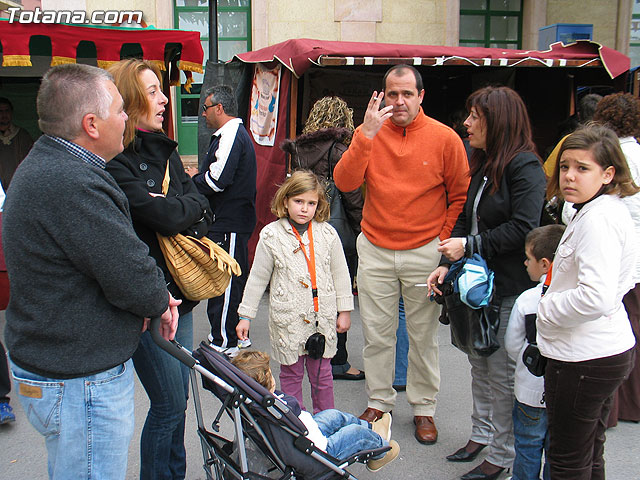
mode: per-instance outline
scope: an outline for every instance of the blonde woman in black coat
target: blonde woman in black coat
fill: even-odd
[[[148,245],[150,254],[164,273],[167,287],[173,296],[182,300],[176,341],[190,349],[193,342],[192,310],[197,303],[187,300],[175,283],[168,270],[155,234],[167,236],[184,233],[200,237],[208,231],[208,200],[200,194],[185,171],[176,149],[177,144],[163,133],[162,128],[167,97],[162,93],[159,70],[152,64],[141,60],[134,59],[118,62],[109,69],[124,100],[124,107],[129,117],[124,136],[125,150],[106,165],[108,170],[128,197],[135,232]],[[188,394],[189,369],[156,346],[148,332],[143,335],[133,358],[135,369],[149,397],[151,404],[141,436],[141,479],[184,479],[186,471],[186,454],[184,444],[184,425]],[[166,196],[162,194],[162,185],[168,165],[170,182]]]

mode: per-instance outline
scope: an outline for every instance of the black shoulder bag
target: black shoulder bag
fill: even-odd
[[[342,194],[335,184],[333,177],[332,153],[336,142],[333,142],[328,153],[328,172],[326,192],[330,206],[330,216],[328,223],[335,228],[340,238],[344,252],[347,257],[356,254],[356,236],[351,226],[347,217]]]

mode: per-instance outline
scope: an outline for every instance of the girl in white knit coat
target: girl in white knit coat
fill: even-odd
[[[336,352],[337,340],[336,332],[346,332],[350,327],[350,313],[353,309],[353,299],[349,274],[341,242],[335,229],[328,223],[329,209],[324,186],[311,171],[295,171],[278,190],[272,202],[272,212],[279,218],[261,230],[253,263],[238,312],[240,319],[236,330],[239,340],[248,338],[250,322],[256,315],[260,300],[268,285],[270,290],[269,328],[273,358],[281,364],[280,383],[283,392],[296,398],[303,409],[302,387],[305,365],[310,383],[314,414],[334,407],[332,371],[330,361]],[[307,340],[317,331],[325,337],[325,348],[320,358],[313,358],[306,349]]]

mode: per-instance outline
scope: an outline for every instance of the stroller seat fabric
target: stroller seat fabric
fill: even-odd
[[[388,451],[389,447],[359,452],[348,459],[339,461],[316,447],[306,436],[307,432],[304,425],[286,404],[253,379],[230,363],[226,357],[203,342],[192,355],[199,363],[204,388],[212,392],[222,404],[214,423],[214,430],[223,414],[227,414],[234,423],[235,439],[229,440],[220,435],[200,428],[199,433],[205,456],[205,470],[210,478],[239,479],[288,479],[325,480],[341,478],[356,479],[344,468],[355,462],[365,462],[375,456]]]

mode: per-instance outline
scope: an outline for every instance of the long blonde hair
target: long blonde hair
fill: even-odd
[[[162,88],[162,77],[160,71],[157,66],[150,62],[138,59],[129,59],[127,60],[122,60],[110,66],[107,70],[114,78],[114,82],[120,93],[124,102],[124,109],[129,118],[126,124],[124,135],[124,146],[126,147],[132,142],[135,137],[135,132],[141,118],[147,116],[150,111],[150,107],[145,87],[140,80],[140,74],[146,70],[151,70],[158,78]]]
[[[286,206],[286,201],[288,198],[303,194],[310,191],[316,192],[318,196],[318,203],[314,218],[318,222],[328,221],[330,210],[326,195],[326,188],[323,182],[312,172],[308,170],[296,170],[292,174],[278,189],[272,201],[271,208],[272,213],[279,218],[284,218],[288,217],[288,212]]]

